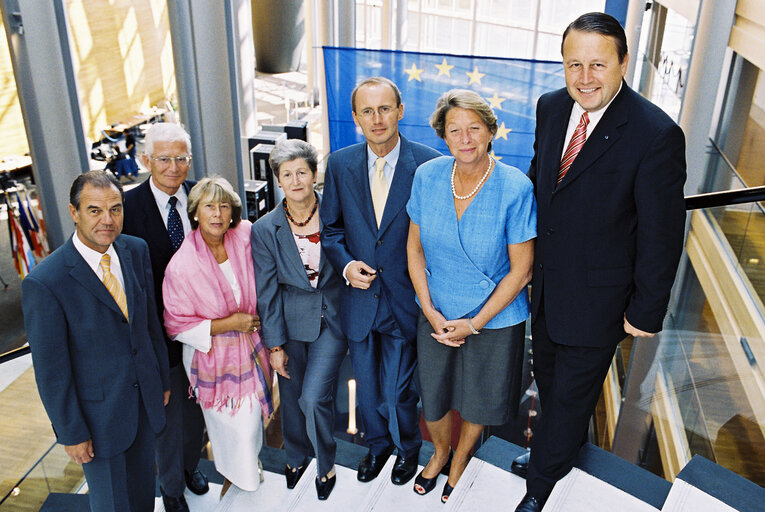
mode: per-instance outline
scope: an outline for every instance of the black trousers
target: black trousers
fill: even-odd
[[[553,341],[549,336],[544,309],[542,306],[532,327],[533,370],[539,393],[541,408],[540,419],[532,438],[530,459],[526,485],[528,494],[546,500],[557,482],[571,470],[579,450],[586,439],[589,420],[597,403],[602,386],[614,355],[616,346],[600,347],[588,347],[570,346]]]

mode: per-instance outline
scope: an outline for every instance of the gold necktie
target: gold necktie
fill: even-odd
[[[383,171],[386,162],[384,158],[378,158],[375,163],[376,169],[371,184],[371,194],[378,228],[379,228],[383,214],[388,192],[388,184],[385,178]]]
[[[100,266],[103,272],[102,281],[124,315],[126,319],[129,319],[125,293],[116,277],[110,272],[110,257],[108,254],[104,254],[101,259]]]

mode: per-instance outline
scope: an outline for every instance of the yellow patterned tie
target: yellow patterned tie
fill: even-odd
[[[371,185],[371,194],[378,228],[379,228],[383,214],[388,192],[388,184],[385,178],[383,171],[386,161],[382,158],[378,158],[375,163],[376,168]]]
[[[110,257],[108,254],[104,254],[101,259],[100,266],[103,272],[103,276],[102,281],[124,315],[126,319],[129,319],[128,311],[126,301],[126,296],[118,280],[110,270]]]

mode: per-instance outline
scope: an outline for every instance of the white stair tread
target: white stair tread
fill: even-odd
[[[569,474],[557,483],[542,512],[611,512],[617,510],[621,512],[659,512],[656,508],[621,490],[574,467]]]
[[[477,511],[488,512],[513,510],[523,497],[525,493],[525,480],[500,468],[474,457],[468,464],[444,509],[444,512],[454,512],[458,511],[471,512]],[[440,493],[442,488],[438,487],[436,492]]]
[[[675,479],[662,509],[662,512],[735,512],[735,509],[731,507],[714,497],[680,479]]]
[[[360,507],[346,510],[357,510],[367,512],[380,512],[393,511],[398,512],[419,511],[426,512],[430,511],[437,512],[443,512],[444,506],[440,501],[441,491],[446,481],[447,476],[439,475],[437,480],[436,487],[428,494],[423,497],[413,492],[414,478],[402,486],[393,484],[389,478],[396,458],[391,456],[378,477],[371,483],[363,484],[371,487]],[[417,475],[422,469],[422,465],[417,468]]]

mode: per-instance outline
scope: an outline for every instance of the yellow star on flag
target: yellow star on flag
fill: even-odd
[[[481,82],[481,78],[485,76],[485,74],[478,71],[477,67],[474,67],[474,69],[472,73],[470,73],[466,72],[466,73],[470,79],[469,84],[467,85],[471,85],[474,83],[478,83],[480,86]]]
[[[505,124],[506,123],[502,122],[495,135],[495,139],[501,138],[508,141],[507,134],[512,131],[512,129],[505,128]]]
[[[420,75],[424,70],[425,69],[418,69],[414,63],[413,63],[411,68],[403,71],[409,75],[408,81],[415,80],[422,82],[422,78],[421,80]]]
[[[435,65],[435,67],[439,70],[438,77],[442,75],[447,75],[445,76],[450,77],[450,70],[455,66],[453,65],[448,65],[446,60],[445,57],[440,65]]]
[[[494,150],[493,149],[489,155],[497,161],[499,161],[503,158],[501,156],[497,156],[494,152]]]
[[[505,99],[498,96],[496,92],[495,92],[492,98],[486,98],[490,103],[490,107],[492,108],[496,108],[501,109],[501,106]]]

